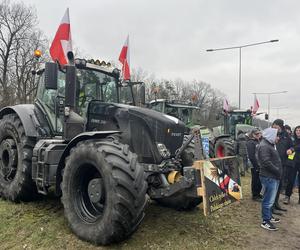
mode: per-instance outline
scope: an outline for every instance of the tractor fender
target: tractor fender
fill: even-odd
[[[32,104],[22,104],[18,105],[5,107],[4,108],[0,110],[0,119],[2,119],[4,115],[10,114],[14,113],[17,114],[21,121],[25,131],[25,135],[28,137],[37,137],[39,136],[37,127],[38,128],[39,126],[38,121],[34,112],[34,105]]]
[[[62,170],[64,169],[65,165],[65,160],[70,153],[71,149],[75,146],[76,146],[78,142],[86,140],[95,139],[101,139],[106,137],[110,135],[121,133],[120,131],[92,131],[88,132],[85,132],[78,135],[71,140],[66,147],[60,159],[56,172],[56,194],[60,195],[61,191],[60,184],[62,180]]]
[[[223,138],[231,138],[231,135],[229,134],[222,134],[222,135],[215,137],[214,137],[210,140],[213,144],[214,146],[216,142],[216,141]]]

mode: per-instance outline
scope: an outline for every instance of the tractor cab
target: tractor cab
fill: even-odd
[[[109,103],[116,103],[131,104],[135,102],[135,101],[132,89],[132,85],[119,83],[119,70],[110,66],[103,61],[100,66],[82,59],[75,59],[76,73],[75,79],[76,85],[76,90],[74,94],[75,102],[75,111],[86,120],[88,104],[93,100]],[[57,82],[56,86],[47,86],[45,74],[46,69],[50,65],[46,63],[37,73],[39,76],[39,81],[36,99],[36,105],[44,111],[48,120],[52,134],[62,134],[63,130],[63,119],[65,102],[66,80],[66,72],[58,67],[51,71],[51,77],[56,74]]]
[[[224,134],[228,134],[235,138],[237,137],[237,133],[240,131],[246,132],[250,130],[252,127],[252,118],[251,111],[249,110],[236,110],[232,111],[227,112],[229,113],[224,114]]]
[[[179,119],[185,123],[187,127],[191,128],[193,126],[199,124],[198,120],[196,119],[200,117],[200,109],[199,107],[188,104],[178,103],[173,101],[169,101],[165,99],[159,99],[155,100],[151,100],[149,104],[149,108],[169,115],[175,117]]]

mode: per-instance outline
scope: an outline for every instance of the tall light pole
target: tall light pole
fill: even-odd
[[[267,95],[268,97],[268,122],[270,119],[270,99],[271,95],[277,94],[281,94],[289,92],[287,91],[279,91],[275,92],[256,92],[251,94],[258,95]]]
[[[212,52],[222,50],[239,49],[239,109],[241,109],[241,66],[242,52],[242,48],[259,45],[269,43],[277,42],[280,40],[276,39],[271,40],[267,41],[243,45],[230,47],[220,48],[213,49],[209,49],[205,50],[208,52]]]

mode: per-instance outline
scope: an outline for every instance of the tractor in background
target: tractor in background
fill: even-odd
[[[199,126],[199,117],[201,116],[200,109],[199,107],[191,105],[192,104],[185,104],[173,101],[169,101],[165,99],[157,99],[149,102],[148,106],[149,108],[166,114],[177,118],[184,122],[188,128],[191,128],[196,125]]]
[[[170,101],[166,99],[157,99],[149,102],[147,105],[148,108],[161,112],[173,117],[177,118],[183,122],[186,126],[186,133],[185,138],[188,138],[188,134],[190,134],[193,129],[196,128],[200,129],[204,153],[208,156],[209,154],[209,144],[210,130],[206,127],[200,125],[201,119],[203,119],[203,111],[198,106],[194,106],[191,104],[182,103],[174,101]]]
[[[213,128],[212,137],[210,141],[210,154],[209,152],[211,158],[218,157],[222,157],[230,155],[235,155],[235,141],[237,138],[239,131],[246,133],[253,128],[253,117],[250,110],[235,110],[231,111],[222,113],[223,119],[223,125]],[[216,118],[219,119],[219,117]]]

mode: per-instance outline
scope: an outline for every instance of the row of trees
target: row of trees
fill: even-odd
[[[150,74],[143,70],[144,69],[138,68],[140,69],[132,69],[132,81],[140,82],[144,82],[146,86],[146,101],[150,101],[156,99],[163,99],[174,100],[177,102],[189,104],[200,107],[202,111],[201,124],[206,126],[213,127],[217,125],[222,121],[216,121],[216,114],[220,113],[223,105],[224,94],[218,90],[213,88],[210,84],[200,81],[195,80],[193,81],[185,81],[181,79],[177,79],[173,81],[164,79],[156,79],[154,75]]]
[[[31,73],[37,68],[37,59],[33,56],[33,52],[36,48],[42,51],[48,51],[49,42],[41,30],[38,29],[38,21],[36,11],[32,6],[28,6],[23,3],[10,2],[9,0],[5,0],[0,3],[0,108],[6,106],[21,103],[32,103],[36,94],[37,85],[35,79],[35,75]],[[189,102],[196,106],[199,106],[205,113],[204,125],[208,125],[213,126],[215,121],[215,114],[220,111],[224,95],[219,91],[212,88],[211,85],[201,81],[194,81],[190,82],[179,79],[174,81],[163,79],[156,79],[154,75],[147,72],[140,68],[132,70],[132,81],[143,81],[146,85],[146,96],[147,102],[156,98],[162,98],[186,103]]]

